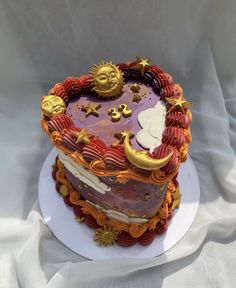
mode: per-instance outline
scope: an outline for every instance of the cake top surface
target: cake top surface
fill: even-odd
[[[69,102],[65,113],[71,118],[76,127],[86,128],[87,134],[96,135],[108,145],[116,145],[119,141],[119,134],[123,131],[129,131],[134,134],[133,141],[133,146],[137,149],[148,149],[147,145],[142,145],[142,142],[140,132],[142,128],[139,122],[142,115],[146,112],[148,117],[157,119],[148,113],[151,112],[159,101],[164,102],[160,100],[160,97],[155,93],[150,85],[139,81],[128,81],[123,85],[122,94],[113,99],[105,99],[97,97],[94,93],[81,94],[81,96],[73,99]],[[161,126],[164,131],[164,123],[153,123],[153,126]],[[87,111],[90,106],[96,108],[96,114],[91,111]],[[158,139],[161,145],[161,135],[158,135]],[[138,87],[137,92],[133,92],[134,87]],[[156,114],[160,115],[158,110]],[[121,111],[121,107],[125,108]],[[112,108],[113,113],[110,112]],[[152,109],[148,111],[147,109]]]
[[[173,78],[158,66],[149,64],[149,60],[137,57],[137,61],[124,63],[115,65],[110,62],[94,65],[89,75],[85,75],[78,77],[68,77],[61,83],[57,83],[49,92],[49,96],[43,96],[41,102],[42,116],[42,127],[48,134],[55,146],[71,154],[76,153],[77,160],[90,168],[96,164],[95,174],[100,170],[116,172],[117,177],[117,171],[127,171],[129,177],[135,178],[134,174],[141,173],[143,178],[152,175],[152,181],[156,181],[162,177],[164,182],[177,171],[178,164],[184,159],[188,144],[191,140],[189,125],[191,121],[191,113],[189,109],[191,103],[185,100],[181,86],[173,82]]]

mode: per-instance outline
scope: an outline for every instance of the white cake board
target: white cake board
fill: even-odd
[[[55,191],[55,182],[51,177],[52,167],[57,153],[54,148],[48,156],[45,161],[40,174],[38,189],[39,191],[39,203],[43,217],[54,235],[64,244],[69,248],[80,255],[90,259],[139,258],[155,257],[163,253],[175,245],[184,235],[190,227],[196,215],[198,209],[200,194],[200,190],[198,176],[193,162],[189,156],[186,163],[182,164],[179,173],[178,179],[182,196],[180,208],[173,211],[175,211],[167,232],[161,236],[157,236],[153,242],[147,246],[136,244],[130,247],[124,247],[117,245],[106,247],[100,247],[93,240],[95,230],[88,227],[84,224],[80,224],[75,220],[75,216],[71,208],[66,205],[61,196]]]

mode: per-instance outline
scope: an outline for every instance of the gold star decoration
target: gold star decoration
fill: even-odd
[[[96,104],[89,102],[87,106],[82,106],[82,111],[86,112],[86,117],[88,117],[90,115],[99,116],[99,114],[97,110],[100,108],[101,108],[102,105],[100,104]]]
[[[141,88],[139,84],[135,83],[133,85],[132,84],[130,88],[133,93],[135,93],[139,92],[139,91]]]
[[[102,228],[98,228],[95,233],[94,236],[94,241],[98,243],[99,246],[107,246],[114,245],[117,239],[118,233],[120,233],[112,228],[114,227],[109,226],[105,226]]]
[[[77,216],[75,219],[78,223],[82,223],[84,221],[84,217]]]
[[[179,208],[180,206],[181,197],[182,195],[180,193],[179,187],[177,187],[175,192],[173,196],[174,199],[172,203],[172,209]]]
[[[134,137],[134,134],[130,133],[126,131],[125,131],[118,133],[114,134],[115,138],[116,138],[120,141],[113,143],[113,146],[117,146],[119,144],[123,144],[124,140],[124,139],[128,133],[130,135],[130,139]]]
[[[81,131],[74,131],[72,132],[72,136],[76,137],[76,143],[80,143],[82,142],[86,144],[90,143],[88,142],[90,141],[85,129],[84,127]]]
[[[141,58],[137,56],[136,59],[137,57],[137,65],[136,63],[138,70],[139,68],[142,76],[143,76],[145,72],[146,68],[150,66],[150,62],[149,64],[150,59],[147,59]]]
[[[139,102],[141,101],[142,97],[140,95],[136,94],[134,96],[133,94],[132,102],[140,103]]]
[[[183,113],[185,113],[185,110],[183,109],[190,107],[192,104],[192,102],[190,102],[183,100],[181,96],[178,98],[170,98],[166,97],[167,102],[171,104],[172,105],[173,105],[168,111],[169,114],[171,111],[177,109],[175,108],[180,108]]]

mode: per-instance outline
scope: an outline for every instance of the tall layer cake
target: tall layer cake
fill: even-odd
[[[178,184],[176,179],[181,162],[186,161],[191,136],[189,126],[192,120],[191,113],[189,109],[190,103],[184,98],[183,91],[180,85],[174,83],[172,77],[156,65],[150,65],[149,60],[137,57],[136,61],[114,65],[112,62],[95,64],[89,74],[78,77],[68,77],[62,83],[58,83],[41,99],[42,119],[41,123],[43,130],[47,133],[58,152],[53,168],[52,175],[56,183],[56,189],[62,196],[66,205],[72,207],[76,220],[84,223],[95,230],[94,239],[99,245],[111,245],[116,242],[123,246],[128,246],[138,243],[144,245],[150,244],[157,235],[165,232],[174,209],[179,207],[181,196]]]

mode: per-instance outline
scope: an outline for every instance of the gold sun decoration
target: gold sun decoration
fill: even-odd
[[[112,98],[121,94],[124,82],[123,77],[123,72],[115,65],[111,62],[104,63],[104,61],[102,61],[98,64],[93,66],[93,67],[90,73],[92,77],[92,82],[91,82],[93,86],[92,91],[95,91],[98,95],[99,96],[103,98]]]
[[[94,236],[94,241],[97,242],[99,246],[107,246],[114,245],[117,239],[118,233],[120,233],[112,228],[114,227],[109,226],[105,226],[102,228],[98,228],[95,233]]]

